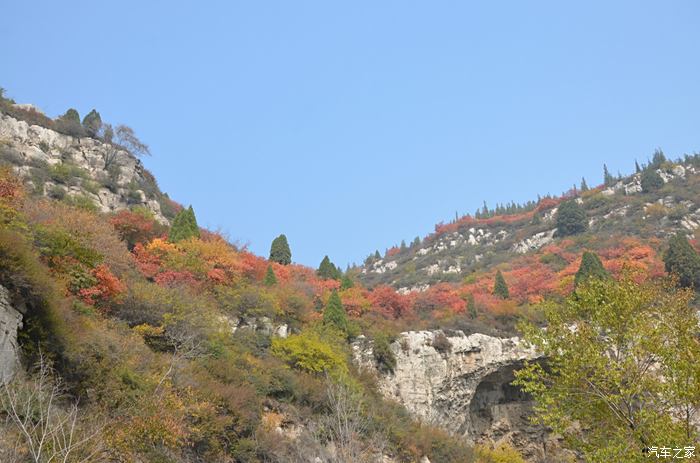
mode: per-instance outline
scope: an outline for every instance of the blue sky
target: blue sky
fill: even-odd
[[[295,262],[316,266],[326,253],[337,263],[361,262],[368,253],[431,232],[434,224],[474,210],[483,202],[527,201],[539,194],[563,192],[584,175],[590,184],[600,184],[604,161],[612,172],[630,172],[636,158],[643,162],[657,146],[673,157],[700,149],[700,34],[700,3],[692,1],[484,2],[372,1],[345,2],[307,1],[194,2],[158,1],[92,2],[54,1],[6,2],[0,27],[0,83],[16,101],[35,103],[53,117],[74,106],[82,115],[96,107],[105,121],[130,124],[154,152],[145,162],[171,197],[194,207],[201,225],[224,231],[231,240],[247,243],[254,252],[267,255],[271,240],[282,231],[288,235]]]

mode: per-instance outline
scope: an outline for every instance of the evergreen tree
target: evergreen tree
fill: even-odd
[[[89,135],[94,137],[98,132],[102,126],[102,122],[100,114],[94,109],[84,117],[82,123],[83,126]]]
[[[505,280],[500,270],[496,274],[494,285],[493,294],[502,298],[503,299],[509,299],[509,291]]]
[[[580,188],[581,192],[585,192],[589,190],[589,188],[586,181],[584,177],[582,177]]]
[[[352,279],[346,273],[341,279],[341,289],[343,290],[348,289],[354,287],[354,283]]]
[[[663,180],[656,170],[652,169],[646,169],[641,176],[641,180],[640,184],[643,192],[648,193],[656,190],[660,188],[665,184]]]
[[[284,265],[289,265],[291,262],[291,251],[286,237],[283,233],[276,238],[272,241],[269,260]]]
[[[640,173],[642,170],[640,166],[637,161],[636,159],[635,162],[635,173]]]
[[[608,169],[606,164],[604,164],[604,185],[607,187],[611,186],[615,183],[615,179],[614,178],[610,173]]]
[[[411,245],[412,248],[415,248],[420,246],[421,242],[421,240],[419,236],[416,236]]]
[[[173,220],[169,235],[169,240],[174,243],[194,237],[199,237],[200,234],[195,215],[191,204],[187,209],[183,209],[177,214]]]
[[[323,321],[324,325],[331,325],[346,333],[348,329],[348,322],[346,313],[341,300],[336,290],[334,290],[331,295],[325,308],[323,315]]]
[[[663,165],[667,160],[662,150],[660,149],[656,149],[653,155],[650,167],[653,170],[661,168]]]
[[[62,119],[62,120],[78,124],[80,124],[80,118],[79,114],[77,110],[73,108],[69,108],[64,115],[59,118]]]
[[[542,216],[540,212],[539,211],[535,211],[532,218],[531,223],[533,225],[538,225],[542,223]]]
[[[275,274],[271,265],[268,265],[265,277],[264,278],[264,284],[269,287],[274,286],[277,282],[277,280]]]
[[[579,268],[575,276],[574,283],[574,287],[576,287],[580,284],[591,278],[596,278],[603,279],[609,276],[597,254],[587,251],[585,251],[582,256],[582,260]]]
[[[331,279],[339,280],[341,277],[341,273],[339,269],[332,263],[326,254],[321,262],[317,271],[317,275],[324,280]]]
[[[475,301],[474,297],[472,293],[469,293],[467,296],[466,303],[466,307],[469,318],[473,320],[477,318],[477,313]]]
[[[85,135],[85,131],[81,123],[79,114],[77,110],[70,108],[61,116],[56,120],[55,125],[56,130],[60,132],[71,136],[80,137]]]
[[[400,249],[402,252],[406,250],[407,248],[407,244],[406,246],[405,240],[402,240],[400,244]]]
[[[588,225],[586,214],[580,204],[575,200],[568,200],[560,204],[556,214],[557,234],[560,236],[568,236],[584,232],[587,229]]]
[[[664,256],[664,260],[666,272],[676,276],[680,285],[684,287],[691,287],[696,289],[700,289],[700,257],[688,240],[685,235],[681,233],[676,233],[669,241],[669,246],[667,251]]]

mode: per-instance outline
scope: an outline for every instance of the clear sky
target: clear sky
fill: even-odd
[[[200,224],[220,231],[266,256],[272,239],[282,231],[289,237],[294,261],[316,266],[326,253],[337,263],[361,262],[368,253],[432,231],[433,224],[476,209],[480,204],[533,199],[539,193],[560,193],[585,176],[590,185],[600,183],[604,161],[613,173],[632,171],[635,158],[644,162],[657,146],[673,157],[700,149],[700,3],[696,1],[475,2],[457,1],[151,1],[5,1],[0,22],[0,83],[16,101],[35,103],[53,117],[74,106],[82,115],[96,107],[106,121],[131,125],[154,153],[144,162],[174,199],[194,206]]]

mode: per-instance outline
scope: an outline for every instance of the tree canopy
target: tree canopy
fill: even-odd
[[[640,182],[642,191],[646,193],[654,191],[660,188],[664,185],[664,181],[656,170],[649,168],[642,173]]]
[[[318,276],[323,279],[333,279],[338,280],[342,277],[342,272],[332,263],[327,255],[322,259],[322,260],[317,271]]]
[[[502,298],[503,299],[508,299],[510,295],[509,294],[509,290],[505,280],[500,270],[496,274],[494,283],[493,294]]]
[[[183,209],[175,216],[168,237],[171,242],[177,242],[191,238],[200,236],[199,228],[196,219],[192,206],[190,205],[187,209]]]
[[[274,262],[284,265],[289,265],[291,262],[291,251],[286,237],[283,233],[276,238],[272,241],[269,259]]]
[[[582,260],[574,280],[574,287],[578,287],[582,283],[590,278],[607,278],[609,275],[605,269],[598,255],[593,252],[585,251],[582,256]]]
[[[345,333],[348,331],[348,324],[347,315],[337,292],[334,290],[331,294],[325,308],[323,315],[323,323],[334,327]]]
[[[556,216],[557,234],[560,236],[565,236],[574,235],[586,231],[588,227],[587,217],[585,212],[581,205],[577,201],[572,199],[563,202],[559,205]]]
[[[679,285],[690,288],[700,289],[700,257],[683,233],[676,233],[669,241],[669,245],[664,257],[664,261],[666,272],[677,277]]]
[[[689,304],[693,296],[689,290],[673,288],[666,284],[657,282],[635,283],[635,275],[626,275],[619,282],[612,279],[590,279],[562,304],[550,303],[545,308],[546,330],[532,324],[524,326],[524,338],[548,359],[546,367],[540,362],[531,362],[516,373],[517,383],[535,399],[536,419],[564,437],[569,446],[582,452],[587,462],[637,462],[643,460],[642,450],[647,446],[685,444],[698,441],[698,431],[691,422],[700,400],[700,331],[696,310]]]

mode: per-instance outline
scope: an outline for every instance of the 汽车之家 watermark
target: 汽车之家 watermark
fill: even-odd
[[[680,459],[693,458],[695,455],[695,446],[675,447],[664,447],[651,446],[644,449],[644,454],[648,457],[655,457],[658,459]]]

